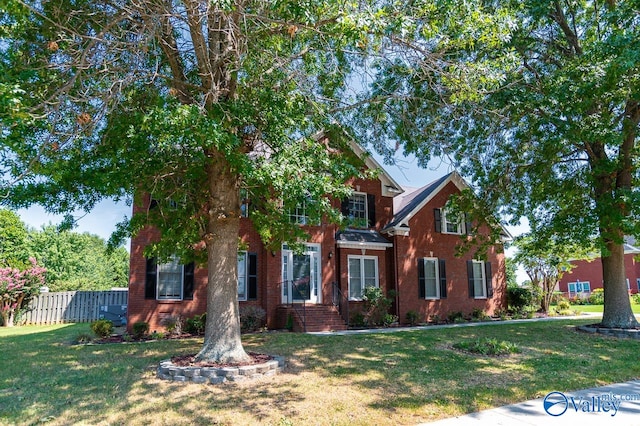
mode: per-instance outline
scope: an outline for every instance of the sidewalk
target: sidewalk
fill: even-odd
[[[564,392],[560,391],[546,396],[547,400],[547,405],[542,398],[482,411],[466,415],[423,424],[430,426],[471,426],[492,425],[519,426],[542,425],[546,426],[561,425],[596,426],[608,425],[627,426],[640,425],[640,380],[627,382],[573,392]],[[545,404],[548,410],[552,415],[548,414],[545,410]]]

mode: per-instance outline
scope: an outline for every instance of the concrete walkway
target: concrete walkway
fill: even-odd
[[[436,422],[421,424],[432,426],[522,426],[541,425],[546,426],[561,425],[598,426],[608,425],[625,426],[640,426],[640,379],[628,382],[571,392],[565,392],[560,389],[549,394],[542,398],[482,411],[462,416],[444,419]],[[404,331],[432,330],[445,328],[468,327],[574,319],[601,318],[601,313],[586,313],[579,316],[555,317],[442,325],[377,329],[350,330],[331,332],[316,332],[308,334],[331,336],[360,334],[389,333]]]

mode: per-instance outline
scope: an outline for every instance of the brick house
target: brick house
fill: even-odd
[[[403,323],[409,310],[418,312],[420,321],[427,321],[433,314],[445,319],[448,313],[458,311],[468,314],[479,308],[490,314],[506,306],[503,242],[497,242],[491,249],[485,261],[474,260],[470,255],[454,257],[455,246],[466,232],[466,224],[447,217],[444,208],[450,195],[468,186],[459,175],[453,172],[419,189],[402,188],[371,156],[364,158],[368,168],[381,170],[376,179],[351,181],[354,191],[349,200],[334,200],[332,204],[359,226],[341,230],[335,224],[304,225],[310,235],[302,254],[294,253],[285,245],[278,251],[266,250],[248,217],[241,218],[240,237],[246,250],[238,254],[238,297],[240,306],[259,306],[266,311],[266,323],[269,328],[284,328],[289,317],[294,320],[294,329],[312,331],[317,330],[344,329],[349,315],[361,308],[364,288],[370,286],[380,287],[386,295],[391,289],[396,291],[395,302],[391,309]],[[186,318],[206,311],[207,274],[205,269],[180,264],[176,261],[161,265],[143,257],[143,247],[160,237],[158,231],[148,228],[132,239],[128,310],[128,325],[141,321],[149,322],[151,330],[161,329],[163,318],[179,316]],[[293,212],[291,220],[305,224],[304,210]],[[150,202],[148,195],[145,203],[133,209],[146,209]],[[357,155],[364,153],[358,145],[351,144]]]
[[[575,266],[572,270],[564,274],[558,284],[558,290],[570,298],[577,297],[588,297],[593,290],[599,288],[603,288],[603,273],[601,259],[599,256],[589,260],[577,260],[572,262]],[[636,242],[633,238],[627,237],[624,243],[624,255],[626,282],[630,294],[638,293],[640,288],[640,263],[637,259],[640,249],[636,247]]]

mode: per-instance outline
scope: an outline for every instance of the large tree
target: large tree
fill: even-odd
[[[434,154],[446,154],[462,173],[472,178],[486,209],[516,220],[525,215],[542,240],[552,237],[584,245],[596,236],[602,259],[605,303],[602,325],[612,327],[637,327],[630,305],[624,275],[623,236],[640,234],[640,194],[638,188],[640,101],[640,32],[639,1],[524,1],[442,1],[414,3],[412,31],[396,40],[393,59],[376,63],[382,79],[374,80],[370,90],[380,98],[360,114],[381,147],[390,140],[425,162]],[[433,13],[454,7],[457,14]]]
[[[361,173],[361,162],[347,150],[348,130],[336,125],[330,112],[341,108],[348,97],[347,84],[353,63],[376,45],[377,2],[344,1],[188,0],[136,0],[132,1],[62,0],[46,1],[12,0],[0,22],[14,30],[0,42],[2,100],[12,105],[11,113],[3,116],[0,154],[4,168],[0,176],[3,201],[15,207],[37,202],[53,213],[79,208],[90,211],[101,197],[125,198],[135,194],[137,204],[150,195],[154,205],[120,226],[115,237],[134,234],[148,224],[161,228],[162,239],[148,248],[146,254],[165,258],[175,253],[184,261],[203,259],[209,271],[205,344],[197,358],[222,362],[238,362],[248,359],[240,341],[236,272],[241,190],[249,195],[253,223],[268,244],[303,237],[300,228],[288,222],[287,212],[303,201],[311,219],[340,220],[340,214],[331,208],[330,197],[343,197],[350,193],[344,182]]]

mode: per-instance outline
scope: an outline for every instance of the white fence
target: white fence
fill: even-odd
[[[22,319],[27,324],[50,324],[74,322],[90,322],[99,319],[100,307],[106,305],[127,305],[128,290],[112,290],[110,291],[76,291],[62,292],[42,293],[37,296],[30,302],[28,311],[24,313]]]

